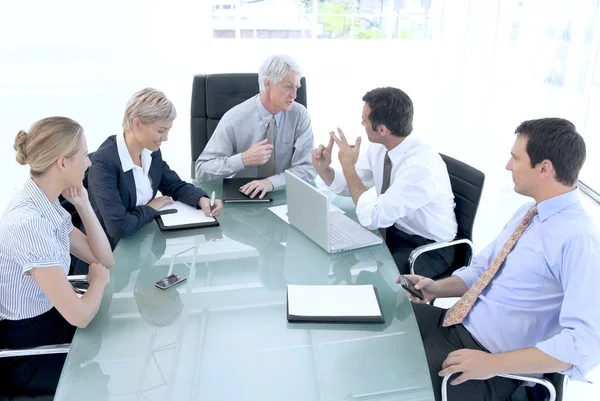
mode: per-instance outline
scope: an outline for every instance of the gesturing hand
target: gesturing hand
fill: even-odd
[[[356,140],[355,145],[350,145],[347,141],[345,136],[342,130],[339,128],[338,127],[339,139],[334,132],[330,132],[330,135],[338,146],[339,150],[338,156],[343,169],[354,168],[358,160],[360,149],[361,139],[359,136]]]
[[[273,145],[268,143],[268,139],[264,139],[264,140],[252,145],[249,149],[242,153],[242,161],[245,167],[252,166],[257,166],[265,164],[270,158],[272,153]]]
[[[328,169],[331,163],[332,159],[332,151],[334,143],[334,139],[331,135],[330,137],[329,143],[326,148],[323,144],[320,145],[312,151],[312,163],[317,173],[321,174]]]

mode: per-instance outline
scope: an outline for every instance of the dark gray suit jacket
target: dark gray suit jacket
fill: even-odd
[[[117,148],[116,136],[109,136],[94,154],[88,177],[88,190],[91,204],[108,237],[113,250],[120,239],[136,232],[143,226],[153,220],[158,214],[152,207],[145,205],[136,206],[137,197],[133,171],[123,172]],[[148,173],[151,183],[154,197],[159,189],[162,194],[189,205],[197,207],[199,199],[203,196],[208,196],[206,192],[180,179],[176,172],[170,169],[168,165],[162,158],[161,151],[152,152],[152,162]]]

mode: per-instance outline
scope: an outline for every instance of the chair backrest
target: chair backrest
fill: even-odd
[[[457,237],[464,238],[472,240],[473,228],[485,180],[485,175],[480,171],[460,161],[440,153],[440,155],[446,164],[451,183],[452,190],[454,194],[456,203],[455,212],[458,225],[458,230]]]
[[[194,76],[192,89],[191,110],[191,170],[192,178],[195,178],[195,162],[204,149],[222,117],[228,110],[259,93],[258,73],[235,73],[233,74],[213,74],[207,75],[201,74]],[[298,91],[296,101],[307,108],[306,84],[304,76],[301,80],[301,87]]]

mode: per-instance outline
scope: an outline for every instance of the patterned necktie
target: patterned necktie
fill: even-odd
[[[273,145],[272,154],[269,160],[264,164],[259,166],[258,173],[259,178],[266,178],[275,175],[275,146],[273,138],[273,134],[275,123],[275,118],[273,117],[270,121],[267,127],[266,136],[267,142]]]
[[[479,296],[491,281],[520,237],[525,231],[530,224],[533,218],[537,213],[537,205],[534,205],[525,215],[523,219],[509,238],[500,252],[471,288],[460,298],[458,302],[454,305],[446,312],[443,323],[443,327],[446,327],[462,323],[465,318],[472,308]]]
[[[383,195],[387,190],[390,186],[391,178],[392,163],[387,151],[384,158],[383,170],[383,174],[382,185],[380,194]],[[384,242],[387,242],[387,228],[380,228],[379,230]]]

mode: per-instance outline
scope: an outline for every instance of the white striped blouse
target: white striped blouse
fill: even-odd
[[[34,317],[49,311],[53,306],[30,274],[31,269],[60,266],[67,275],[70,264],[70,246],[69,235],[73,228],[70,215],[60,204],[58,200],[52,203],[30,177],[21,190],[15,194],[0,221],[0,320],[20,320]]]

